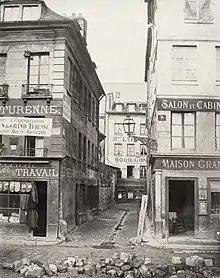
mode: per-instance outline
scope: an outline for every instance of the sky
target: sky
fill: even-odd
[[[144,80],[144,70],[146,46],[146,3],[142,0],[58,0],[45,0],[45,1],[49,8],[62,15],[65,14],[70,16],[74,13],[81,13],[88,21],[87,46],[92,59],[97,64],[97,72],[102,83],[142,83]]]

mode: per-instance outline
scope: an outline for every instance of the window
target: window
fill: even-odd
[[[89,140],[88,142],[88,156],[87,154],[88,160],[88,165],[91,165],[91,144]]]
[[[213,19],[211,11],[211,0],[185,0],[185,20],[189,21],[207,23],[212,23],[213,21]]]
[[[84,135],[83,144],[83,160],[85,164],[86,162],[86,138]]]
[[[115,104],[115,110],[118,112],[122,112],[123,108],[123,105],[119,103],[117,104]]]
[[[134,166],[127,166],[127,178],[133,178],[134,176]]]
[[[114,145],[114,155],[117,156],[122,156],[122,144],[117,143],[115,144]]]
[[[172,57],[173,65],[173,75],[172,80],[175,81],[195,81],[197,80],[196,75],[196,53],[197,47],[195,46],[173,46],[173,59]]]
[[[0,54],[0,84],[3,84],[5,81],[6,68],[6,64],[7,54]]]
[[[43,157],[44,155],[44,137],[26,136],[25,139],[25,144],[24,155],[27,156]]]
[[[211,214],[220,214],[220,181],[218,180],[212,180],[214,181],[210,181],[211,201]]]
[[[135,156],[135,144],[127,144],[127,156]]]
[[[18,6],[5,6],[4,9],[3,21],[18,21],[22,20],[20,18],[20,7]]]
[[[32,187],[32,183],[28,182],[10,181],[0,181],[0,222],[11,223],[15,224],[16,223],[20,223],[25,224],[26,222],[27,207],[30,191],[31,193]]]
[[[123,124],[119,123],[115,123],[114,126],[114,133],[117,134],[122,134],[123,132]]]
[[[36,20],[40,18],[41,11],[40,6],[36,5],[24,5],[22,11],[22,20],[28,20],[26,21]]]
[[[220,82],[220,47],[216,47],[216,81]]]
[[[78,142],[78,157],[80,161],[82,157],[81,158],[82,154],[82,135],[79,131]]]
[[[172,115],[172,119],[171,136],[172,137],[171,141],[171,145],[172,149],[178,148],[195,149],[196,136],[195,133],[195,113],[174,113],[173,111]]]
[[[67,88],[68,92],[71,93],[71,78],[72,64],[71,60],[68,58],[67,61],[67,72],[66,76]]]
[[[140,133],[141,135],[146,134],[147,134],[147,132],[146,125],[144,124],[140,124]]]
[[[140,155],[142,156],[146,156],[147,154],[147,147],[143,144],[141,144],[140,147]]]
[[[49,82],[49,53],[35,53],[37,54],[32,53],[31,57],[30,66],[30,84],[34,84],[39,85],[48,84]]]
[[[147,176],[147,166],[140,166],[140,178],[146,178]]]
[[[215,124],[215,134],[216,148],[219,149],[220,149],[220,113],[216,113]]]
[[[131,112],[135,112],[136,105],[134,104],[128,104],[128,111]]]

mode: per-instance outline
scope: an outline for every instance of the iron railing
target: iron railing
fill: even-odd
[[[22,97],[32,98],[36,98],[38,97],[42,98],[43,97],[47,98],[52,96],[52,85],[50,84],[23,84],[22,87]]]
[[[44,157],[48,155],[48,149],[46,148],[19,148],[15,150],[11,150],[7,148],[1,148],[0,151],[0,156],[19,156],[36,157]]]
[[[8,98],[8,91],[9,85],[7,84],[3,84],[1,85],[0,86],[0,98]]]

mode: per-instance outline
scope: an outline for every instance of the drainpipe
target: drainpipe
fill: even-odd
[[[59,235],[60,227],[60,218],[61,214],[60,216],[61,210],[62,208],[60,207],[61,199],[61,167],[62,163],[65,158],[66,157],[64,157],[60,159],[59,162],[59,173],[58,188],[58,215],[57,219],[58,223],[57,230],[57,239],[60,239],[60,233]]]

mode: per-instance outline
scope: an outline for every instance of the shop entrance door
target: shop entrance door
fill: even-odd
[[[38,198],[39,200],[37,208],[38,216],[38,226],[33,232],[33,236],[44,237],[46,237],[47,218],[47,182],[45,181],[38,181],[36,182],[35,182],[38,194]]]
[[[195,186],[193,180],[169,180],[169,235],[179,235],[194,236],[195,222],[195,202],[194,196],[195,192],[194,188]]]

